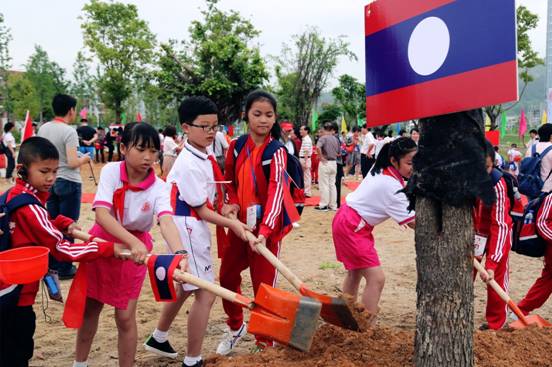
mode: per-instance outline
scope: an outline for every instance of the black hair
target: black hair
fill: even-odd
[[[50,160],[59,160],[59,153],[56,147],[47,139],[42,137],[35,136],[27,139],[21,144],[17,160],[17,163],[22,165],[22,167],[18,169],[18,176],[22,179],[27,181],[28,169],[32,163],[39,161]]]
[[[14,123],[10,122],[9,122],[5,124],[3,130],[4,128],[4,132],[6,133],[8,132],[15,126]]]
[[[497,152],[499,151],[499,146],[494,146],[494,151]]]
[[[392,157],[398,162],[401,158],[410,153],[417,150],[417,146],[415,142],[410,138],[403,137],[399,137],[391,142],[385,144],[381,149],[371,171],[372,175],[378,174],[385,168],[392,166],[391,159]]]
[[[517,148],[517,144],[516,143],[512,143],[511,146],[513,149],[514,147]]]
[[[494,165],[495,151],[495,147],[487,140],[485,140],[485,157],[487,158],[491,158],[493,162],[493,166]]]
[[[104,130],[104,127],[100,126],[96,129],[99,130]]]
[[[207,115],[214,114],[218,115],[218,109],[215,103],[210,99],[204,96],[192,96],[183,100],[180,105],[178,111],[179,116],[179,120],[181,124],[190,124],[200,115]]]
[[[544,124],[538,129],[538,134],[541,142],[549,142],[552,135],[552,124],[548,123]]]
[[[164,129],[160,128],[158,129],[158,133],[164,134],[163,133]]]
[[[536,129],[532,129],[528,132],[531,134],[531,133],[538,134],[537,130]]]
[[[306,125],[302,125],[301,127],[303,127],[307,132],[308,133],[310,134],[311,130],[311,129],[310,127]]]
[[[393,137],[393,130],[389,130],[388,132],[387,130],[387,136],[389,137]]]
[[[88,123],[88,122],[87,118],[81,118],[80,121],[82,123]]]
[[[270,103],[274,111],[275,116],[277,113],[277,102],[274,96],[266,91],[260,90],[254,90],[248,94],[245,100],[244,113],[244,120],[248,123],[248,114],[254,102],[260,102],[264,101]],[[279,139],[281,135],[281,128],[279,124],[275,122],[272,127],[270,133],[274,139]]]
[[[167,125],[163,131],[162,133],[165,137],[166,136],[173,138],[177,135],[177,131],[175,127],[171,125]]]
[[[419,129],[417,128],[412,128],[410,131],[411,136],[413,132],[417,132],[419,135]]]
[[[355,132],[359,132],[360,129],[359,128],[355,126],[355,127],[352,128],[352,132],[355,133]]]
[[[71,109],[76,107],[77,101],[74,97],[64,94],[58,94],[54,96],[52,103],[53,110],[55,115],[61,117],[66,116]]]
[[[404,129],[402,129],[400,130],[398,135],[401,136],[404,134],[406,134],[406,130]]]
[[[152,126],[147,123],[141,122],[133,122],[125,125],[121,139],[121,143],[128,149],[134,146],[141,146],[145,148],[155,148],[156,150],[160,150],[160,141],[158,133]]]

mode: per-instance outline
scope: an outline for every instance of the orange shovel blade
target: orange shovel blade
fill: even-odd
[[[524,324],[523,321],[519,320],[513,322],[508,325],[510,328],[518,330],[519,329],[523,329],[531,325],[534,325],[540,328],[548,327],[552,327],[552,324],[541,317],[537,315],[528,315],[530,316],[525,316],[525,320],[527,323],[527,325]]]
[[[248,331],[255,335],[263,336],[276,341],[282,344],[288,345],[300,350],[305,351],[310,350],[315,331],[316,331],[318,318],[320,314],[321,304],[312,298],[304,297],[271,287],[265,284],[261,284],[257,292],[254,302],[255,307],[252,310],[248,327]]]

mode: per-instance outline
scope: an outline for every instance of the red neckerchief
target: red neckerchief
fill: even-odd
[[[124,160],[120,165],[120,179],[123,183],[123,186],[117,189],[113,194],[113,206],[116,216],[122,224],[123,224],[125,195],[128,190],[135,192],[145,190],[152,186],[155,182],[156,177],[153,169],[150,169],[148,176],[141,182],[137,185],[133,185],[128,182],[128,176],[126,168],[126,163]]]
[[[394,167],[393,166],[389,166],[383,170],[383,175],[389,176],[392,177],[398,181],[399,181],[402,187],[405,187],[405,182],[402,176],[398,170]]]

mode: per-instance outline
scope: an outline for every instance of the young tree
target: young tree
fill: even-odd
[[[503,111],[506,111],[514,107],[521,99],[526,89],[528,83],[534,80],[533,76],[530,74],[530,70],[536,66],[544,64],[544,60],[538,56],[537,52],[533,50],[532,44],[527,32],[537,27],[539,18],[538,15],[531,12],[525,6],[521,5],[516,8],[517,28],[517,43],[519,79],[524,83],[521,90],[519,100],[507,107],[500,105],[489,106],[484,109],[491,121],[491,125],[490,130],[495,130],[497,127],[497,119]]]
[[[85,55],[82,51],[78,51],[74,65],[73,63],[73,81],[71,84],[71,92],[78,100],[78,104],[82,107],[90,107],[95,93],[95,87],[96,81],[90,72],[91,67],[90,63],[91,59]]]
[[[6,106],[9,102],[8,83],[9,70],[11,66],[11,58],[9,54],[9,43],[12,39],[11,33],[9,28],[4,24],[4,17],[0,12],[0,113],[4,114],[7,110]]]
[[[98,60],[100,65],[100,71],[97,82],[101,97],[106,106],[114,110],[117,122],[121,122],[122,105],[132,92],[134,80],[142,74],[152,59],[155,42],[155,36],[150,32],[147,22],[138,18],[138,11],[135,5],[116,2],[104,2],[97,0],[92,0],[82,8],[84,12],[82,27],[83,32],[84,44]]]
[[[66,93],[68,88],[68,83],[65,79],[65,70],[59,66],[56,62],[50,60],[46,51],[36,44],[35,51],[30,57],[26,65],[26,77],[32,84],[38,98],[40,108],[39,113],[40,121],[54,117],[51,105],[52,100],[55,94],[60,93]]]
[[[311,111],[337,65],[339,58],[343,56],[356,60],[356,55],[349,50],[349,44],[341,37],[334,39],[327,39],[321,36],[320,30],[313,28],[308,28],[303,34],[293,36],[293,47],[284,44],[280,57],[276,57],[276,74],[279,86],[277,92],[279,99],[285,102],[285,107],[292,111],[293,120],[297,124],[309,123]],[[295,75],[290,78],[290,74]],[[293,84],[289,85],[291,80]]]
[[[217,7],[218,0],[207,0],[207,9],[202,12],[203,20],[193,21],[189,29],[190,42],[182,42],[181,48],[175,40],[161,45],[158,64],[159,70],[156,75],[159,86],[164,92],[163,98],[169,101],[180,100],[187,95],[198,94],[209,96],[218,106],[222,123],[232,122],[239,118],[244,97],[251,91],[260,87],[269,77],[258,48],[250,44],[259,33],[250,22],[235,11],[224,12]]]
[[[39,116],[41,111],[40,99],[32,83],[24,73],[11,73],[8,78],[7,87],[10,98],[6,107],[13,117],[18,120],[24,120],[27,110],[29,110],[31,117],[35,118]]]
[[[332,90],[332,94],[345,115],[347,121],[352,121],[356,124],[359,118],[365,117],[366,111],[366,92],[365,85],[357,81],[354,77],[344,74],[339,79],[339,85]]]

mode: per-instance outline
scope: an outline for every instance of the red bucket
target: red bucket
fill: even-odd
[[[0,281],[9,284],[25,284],[32,283],[41,279],[48,272],[48,258],[49,248],[38,246],[31,246],[29,247],[21,247],[0,252]]]

